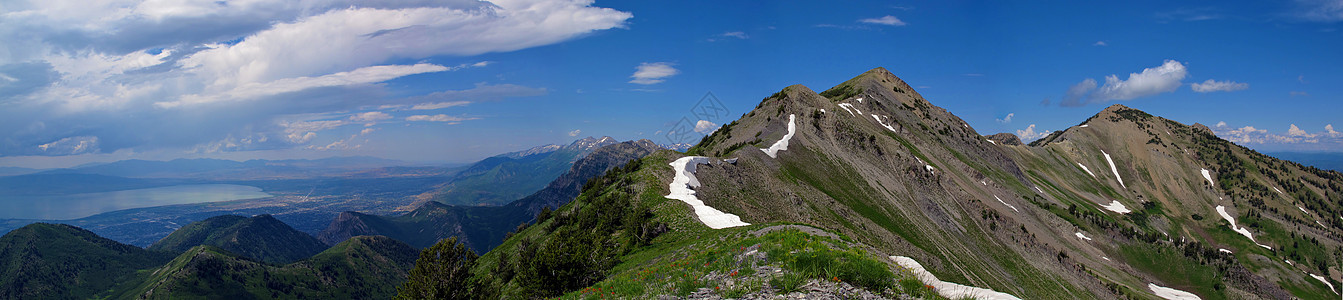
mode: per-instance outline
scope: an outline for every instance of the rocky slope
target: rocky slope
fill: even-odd
[[[1185,125],[1116,104],[1078,125],[1026,146],[1007,135],[982,136],[956,116],[935,106],[885,69],[877,68],[819,94],[798,84],[764,99],[752,112],[720,129],[687,152],[702,157],[684,181],[672,163],[685,155],[668,151],[658,152],[587,187],[579,198],[517,234],[478,261],[476,278],[494,287],[503,297],[581,295],[594,286],[612,288],[617,296],[690,295],[699,288],[683,290],[675,286],[737,283],[717,272],[740,271],[740,266],[718,269],[712,261],[685,274],[689,283],[637,276],[656,264],[680,267],[676,253],[696,254],[740,238],[743,231],[785,224],[806,224],[827,230],[870,251],[896,273],[929,271],[919,279],[931,286],[952,286],[936,292],[949,297],[965,296],[948,290],[984,292],[976,297],[1098,299],[1163,297],[1186,294],[1205,298],[1318,299],[1336,297],[1339,274],[1343,176],[1262,155],[1218,138],[1201,125]],[[695,216],[717,216],[704,207],[753,225],[712,229]],[[675,193],[676,182],[690,186],[696,208],[663,196]],[[536,272],[591,274],[553,282],[528,275]],[[773,252],[768,259],[784,267],[783,273],[809,274]],[[883,291],[879,287],[870,291],[892,297],[917,293],[908,287]],[[728,297],[718,286],[710,294]],[[757,290],[775,285],[755,282]],[[580,244],[609,245],[589,249]],[[609,218],[625,220],[607,225]]]

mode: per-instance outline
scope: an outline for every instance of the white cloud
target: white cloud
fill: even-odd
[[[366,128],[362,130],[361,129],[360,135],[367,135],[377,130],[376,128]]]
[[[1332,126],[1328,124],[1325,128],[1325,132],[1313,134],[1301,129],[1292,123],[1285,134],[1272,133],[1265,129],[1260,129],[1253,126],[1246,126],[1239,128],[1232,129],[1226,126],[1218,126],[1214,131],[1218,136],[1235,143],[1243,145],[1259,144],[1268,145],[1299,144],[1321,144],[1322,138],[1329,138],[1324,142],[1335,144],[1343,143],[1343,135],[1331,134],[1332,130]]]
[[[312,121],[312,114],[326,114],[325,119],[382,105],[420,109],[543,94],[546,90],[505,84],[401,98],[400,87],[378,84],[403,76],[493,65],[488,61],[469,61],[456,66],[442,63],[455,57],[532,48],[575,39],[597,31],[623,27],[632,14],[596,6],[592,0],[401,1],[306,0],[302,1],[251,0],[221,1],[169,0],[10,0],[0,7],[0,92],[0,132],[14,132],[0,147],[2,155],[69,155],[70,151],[56,151],[64,138],[88,153],[128,150],[143,153],[152,149],[206,152],[264,148],[268,150],[309,142],[326,132],[286,127],[288,123]]]
[[[1325,127],[1326,130],[1324,134],[1325,135],[1329,137],[1335,137],[1333,138],[1343,137],[1343,133],[1334,130],[1332,124],[1327,124]]]
[[[1094,43],[1093,46],[1109,46],[1107,45],[1109,44],[1104,41],[1098,41]]]
[[[1008,113],[1004,118],[1000,119],[996,119],[997,122],[1002,123],[1010,123],[1012,120],[1014,116],[1014,113]]]
[[[1295,124],[1291,124],[1287,132],[1288,136],[1310,138],[1315,137],[1315,135],[1309,133],[1301,129],[1297,126]]]
[[[707,39],[710,42],[712,42],[729,38],[742,39],[748,39],[749,35],[744,32],[740,31],[732,31],[730,32],[726,32],[716,35],[712,38]]]
[[[1113,100],[1128,100],[1140,97],[1145,97],[1176,90],[1187,75],[1186,67],[1180,62],[1173,60],[1167,60],[1160,66],[1145,69],[1140,73],[1131,73],[1127,80],[1121,80],[1115,75],[1106,76],[1106,83],[1089,96],[1095,102],[1101,102]]]
[[[468,101],[450,101],[452,102],[447,102],[425,103],[413,105],[410,109],[413,110],[432,110],[465,105],[472,103]]]
[[[1023,141],[1028,143],[1040,139],[1049,135],[1053,131],[1035,132],[1036,124],[1030,124],[1026,129],[1022,130],[1016,130],[1016,135]]]
[[[877,18],[868,18],[859,20],[860,23],[871,24],[883,25],[894,26],[903,26],[907,24],[896,17],[888,15],[881,17]]]
[[[556,43],[588,33],[622,26],[631,14],[610,9],[590,7],[591,0],[542,1],[521,0],[517,1],[496,1],[493,6],[479,9],[461,9],[445,7],[419,7],[395,9],[355,8],[338,9],[276,25],[256,33],[233,45],[219,45],[184,58],[180,65],[216,79],[211,85],[230,86],[317,74],[327,74],[371,65],[396,58],[421,58],[437,55],[473,55],[491,52],[504,52]]]
[[[95,153],[99,151],[99,138],[95,136],[75,136],[63,138],[49,143],[36,146],[40,151],[56,155],[74,155],[88,153]]]
[[[479,119],[472,117],[462,117],[450,116],[443,114],[439,114],[435,115],[413,115],[404,119],[407,121],[415,121],[438,122],[449,122],[449,124],[456,124],[462,121],[473,120]]]
[[[698,120],[695,126],[694,131],[702,134],[710,134],[722,126],[706,120]]]
[[[1220,127],[1219,128],[1223,127],[1227,127],[1227,123],[1224,121],[1219,121],[1216,125],[1216,127]]]
[[[671,63],[665,62],[657,62],[651,63],[645,62],[636,67],[636,72],[630,77],[635,78],[628,82],[637,84],[646,85],[656,84],[665,81],[665,78],[673,76],[680,72],[673,67]]]
[[[414,65],[395,65],[363,67],[349,72],[342,72],[316,77],[302,77],[288,78],[262,83],[248,83],[219,94],[207,95],[196,94],[183,96],[180,100],[176,101],[157,102],[156,105],[163,108],[175,108],[187,104],[201,104],[224,100],[247,100],[259,97],[300,91],[314,88],[353,85],[375,83],[409,75],[445,71],[450,70],[446,67],[432,64],[418,64]]]
[[[1181,63],[1174,60],[1165,60],[1162,65],[1151,68],[1145,68],[1141,73],[1130,73],[1128,79],[1122,80],[1116,75],[1106,76],[1104,85],[1095,88],[1096,82],[1089,78],[1069,89],[1060,105],[1067,106],[1078,106],[1115,100],[1128,100],[1141,97],[1145,97],[1174,91],[1181,85],[1181,81],[1187,76],[1187,68]],[[1083,94],[1086,94],[1085,102],[1081,101]]]
[[[378,111],[373,111],[369,112],[359,113],[351,116],[350,120],[358,122],[375,122],[390,119],[394,117],[389,114]]]
[[[1306,20],[1320,22],[1336,22],[1343,21],[1343,1],[1335,0],[1296,0],[1297,7],[1296,17]]]
[[[1216,92],[1221,91],[1226,92],[1244,90],[1249,88],[1248,83],[1239,83],[1232,81],[1217,81],[1209,79],[1201,83],[1194,83],[1190,85],[1193,91],[1201,93]]]
[[[569,137],[574,137],[578,136],[581,132],[581,130],[576,129],[567,133]]]

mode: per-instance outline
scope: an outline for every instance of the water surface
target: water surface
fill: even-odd
[[[0,219],[30,219],[65,220],[81,218],[105,212],[127,209],[178,204],[199,203],[272,197],[257,187],[228,184],[193,184],[130,190],[50,196],[14,196],[0,195]]]

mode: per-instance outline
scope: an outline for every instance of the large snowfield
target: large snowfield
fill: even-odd
[[[696,197],[694,188],[701,186],[695,175],[696,165],[701,164],[706,164],[710,163],[710,158],[699,156],[688,156],[676,160],[669,164],[676,171],[675,176],[669,187],[670,193],[666,198],[679,200],[688,204],[692,207],[698,219],[707,226],[714,229],[718,229],[751,225],[742,221],[738,216],[720,211],[706,205]]]
[[[902,256],[890,256],[891,259],[904,268],[910,269],[919,280],[925,284],[932,286],[937,293],[945,297],[952,299],[956,299],[969,298],[981,300],[1019,300],[1021,299],[1010,294],[995,291],[988,289],[980,288],[942,281],[922,267],[917,261],[911,258]]]

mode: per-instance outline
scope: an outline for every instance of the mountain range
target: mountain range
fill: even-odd
[[[603,146],[617,143],[616,139],[609,137],[596,138],[588,137],[574,141],[568,145],[547,145],[516,152],[507,153],[487,158],[471,165],[458,173],[448,182],[444,184],[433,194],[432,200],[451,205],[502,205],[518,199],[543,188],[550,182],[564,173],[576,161]]]
[[[1343,253],[1343,174],[1274,158],[1217,137],[1206,125],[1182,123],[1116,104],[1081,122],[1025,145],[1012,134],[982,135],[954,114],[934,105],[887,69],[876,68],[819,93],[797,84],[764,98],[752,111],[718,129],[684,152],[664,150],[645,140],[600,147],[572,163],[539,191],[502,206],[451,205],[426,201],[402,216],[344,212],[316,238],[333,247],[313,256],[312,238],[266,216],[213,218],[183,227],[148,250],[123,245],[66,225],[33,224],[0,237],[0,262],[6,262],[0,294],[12,299],[55,291],[71,297],[129,297],[388,298],[400,282],[454,282],[469,288],[468,298],[492,299],[567,298],[640,298],[1141,299],[1337,299]],[[564,161],[571,156],[553,147],[498,157],[472,172],[483,182],[522,182],[517,162]],[[416,270],[470,269],[468,277],[409,272],[415,248],[459,241],[482,255],[424,261]]]

